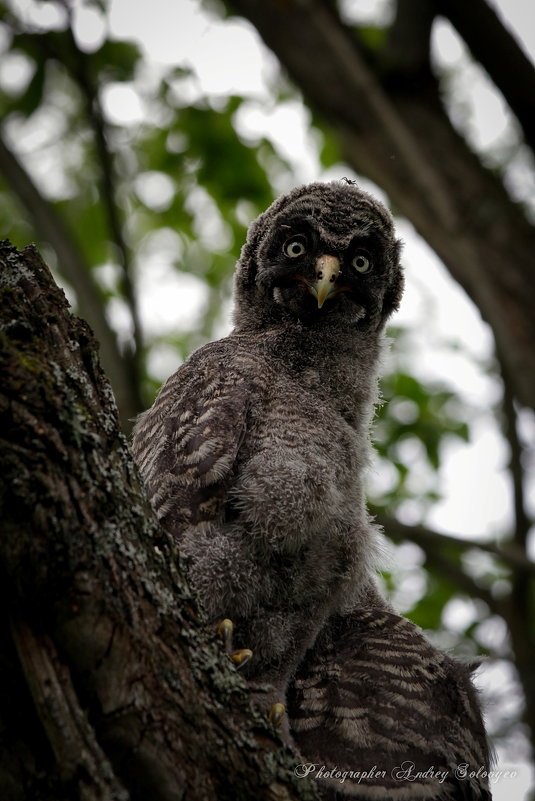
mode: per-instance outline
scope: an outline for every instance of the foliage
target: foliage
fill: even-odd
[[[168,330],[163,340],[177,348],[181,359],[201,341],[213,337],[223,300],[229,297],[229,282],[249,218],[259,213],[274,198],[270,181],[257,156],[259,150],[239,138],[232,121],[244,98],[230,97],[213,109],[210,99],[201,96],[190,106],[182,102],[180,86],[188,76],[187,71],[170,66],[160,74],[151,73],[136,44],[106,39],[95,52],[82,52],[70,33],[66,16],[61,30],[26,30],[22,15],[6,4],[1,8],[7,59],[23,65],[25,78],[12,85],[4,79],[0,94],[0,109],[6,137],[21,144],[19,154],[44,197],[71,232],[98,285],[113,327],[119,327],[112,314],[118,302],[129,305],[118,279],[121,264],[105,200],[104,169],[95,140],[94,106],[120,83],[132,91],[146,109],[141,122],[128,127],[103,113],[104,137],[115,175],[114,202],[122,219],[135,272],[144,270],[140,255],[155,247],[158,233],[171,229],[179,234],[168,266],[178,274],[189,271],[202,280],[208,293],[198,331],[182,331],[178,337]],[[32,222],[10,185],[2,184],[0,195],[0,228],[16,245],[23,245],[33,238]],[[212,231],[204,235],[202,226],[208,211],[223,234],[220,248]],[[145,331],[145,356],[163,338]],[[67,264],[56,265],[66,283],[74,281]],[[148,402],[162,376],[149,376]],[[165,189],[156,199],[150,185]],[[269,142],[259,144],[277,158]],[[132,321],[125,320],[122,325],[131,332]],[[36,149],[31,142],[38,136],[40,140]]]

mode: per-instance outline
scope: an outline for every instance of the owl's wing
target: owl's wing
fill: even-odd
[[[487,779],[490,757],[476,692],[472,684],[469,668],[433,646],[416,626],[384,608],[367,608],[330,620],[305,658],[289,691],[289,710],[291,730],[305,763],[324,767],[317,777],[321,797],[330,801],[357,798],[361,801],[387,798],[391,801],[403,801],[408,798],[424,801],[491,801]],[[335,775],[329,776],[329,768],[335,768]],[[341,784],[340,777],[345,771],[347,776]]]
[[[237,455],[245,433],[249,395],[248,380],[233,368],[232,354],[218,342],[201,349],[172,375],[163,387],[153,406],[139,417],[134,428],[132,444],[135,458],[142,475],[147,494],[155,513],[166,529],[179,539],[185,528],[201,526],[214,521],[222,514]]]

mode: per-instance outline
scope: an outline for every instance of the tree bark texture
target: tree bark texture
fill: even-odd
[[[245,686],[213,635],[205,630],[198,609],[182,577],[176,548],[157,524],[147,504],[119,422],[109,383],[100,369],[95,342],[87,323],[71,315],[64,297],[34,248],[19,252],[5,242],[0,246],[0,488],[1,492],[0,559],[2,606],[0,625],[0,795],[3,801],[83,799],[174,801],[178,799],[315,799],[313,786],[294,777],[295,755],[281,748],[278,736],[250,705]]]
[[[361,174],[371,178],[387,192],[397,212],[407,217],[474,301],[493,330],[499,351],[514,384],[515,395],[522,404],[535,409],[535,317],[532,312],[535,302],[535,230],[526,219],[522,207],[512,201],[499,177],[484,166],[452,125],[440,101],[440,91],[429,65],[429,35],[434,14],[447,11],[448,3],[398,2],[398,18],[392,27],[387,45],[381,51],[370,53],[358,37],[358,32],[343,23],[329,0],[274,0],[262,4],[252,0],[232,0],[231,7],[251,21],[310,103],[337,136],[348,163]],[[404,25],[400,15],[413,11],[417,4],[419,25]],[[472,28],[462,28],[468,38]]]

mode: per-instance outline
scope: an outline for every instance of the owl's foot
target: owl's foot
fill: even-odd
[[[245,648],[237,651],[233,651],[232,642],[232,637],[234,628],[234,624],[230,619],[226,618],[219,623],[216,629],[217,633],[223,641],[226,652],[235,664],[238,669],[242,667],[252,658],[253,654],[252,650]]]
[[[225,650],[229,656],[232,648],[232,636],[234,627],[233,623],[229,618],[225,618],[217,625],[216,630],[217,635],[221,638],[225,646]]]
[[[217,625],[216,630],[217,635],[222,639],[227,654],[235,664],[238,669],[242,667],[252,658],[253,654],[252,650],[245,648],[234,652],[232,642],[234,627],[232,620],[225,618]],[[279,702],[274,702],[270,708],[268,715],[270,721],[276,728],[280,728],[285,718],[286,708],[284,704]]]
[[[285,705],[279,702],[273,704],[269,712],[269,720],[276,728],[280,727],[286,712]]]

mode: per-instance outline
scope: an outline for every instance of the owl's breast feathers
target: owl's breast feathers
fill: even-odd
[[[346,509],[361,511],[360,473],[368,454],[355,429],[347,422],[347,409],[354,404],[337,389],[334,394],[321,379],[321,371],[307,362],[297,366],[291,357],[292,347],[287,336],[269,338],[241,336],[224,339],[201,348],[166,382],[152,408],[139,417],[134,430],[133,447],[151,504],[160,520],[179,539],[185,528],[201,526],[241,515],[254,532],[272,537],[306,529],[309,533],[334,519],[344,520],[346,527],[351,525]],[[311,346],[310,360],[317,366],[323,357],[315,355]],[[303,344],[300,340],[296,347],[300,353]],[[332,358],[328,351],[324,361]],[[368,416],[362,412],[364,424]]]

